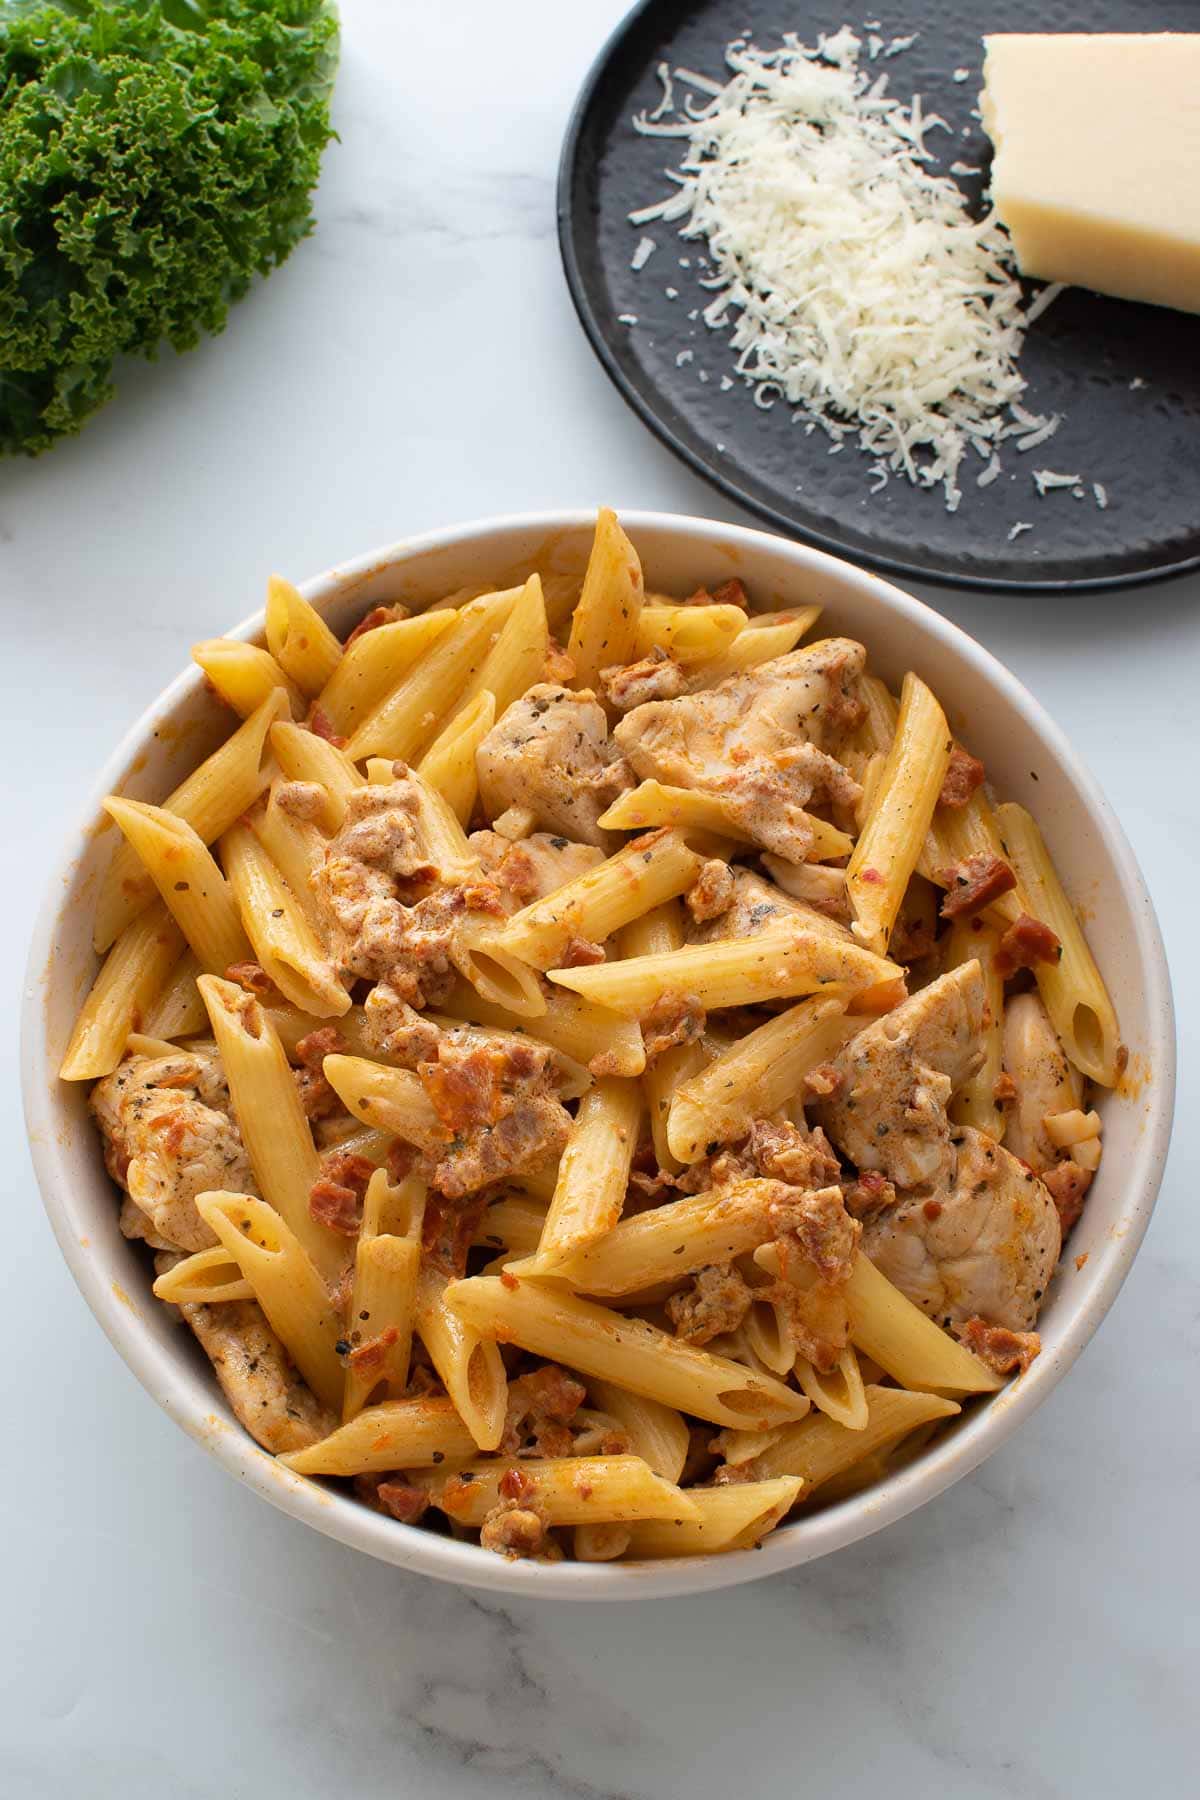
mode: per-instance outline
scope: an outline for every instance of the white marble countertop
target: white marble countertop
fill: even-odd
[[[13,1031],[5,1045],[7,1264],[0,1384],[11,1446],[2,1498],[5,1625],[0,1665],[0,1791],[6,1796],[280,1797],[425,1793],[458,1797],[824,1795],[1038,1800],[1195,1794],[1198,1642],[1195,1531],[1200,1460],[1188,1385],[1196,1367],[1200,1163],[1189,1130],[1200,1096],[1186,1040],[1179,1129],[1157,1217],[1125,1290],[1093,1346],[1035,1419],[981,1471],[885,1534],[773,1584],[640,1608],[501,1605],[374,1564],[273,1512],[228,1479],[147,1398],[104,1340],[66,1274],[39,1206],[20,1126]],[[14,842],[2,899],[11,995],[45,877],[90,770],[184,661],[188,644],[253,610],[272,567],[303,577],[353,552],[441,522],[510,510],[599,501],[737,516],[663,451],[616,397],[577,328],[558,265],[552,193],[560,135],[575,91],[622,0],[523,0],[509,6],[344,0],[345,48],[315,237],[237,310],[223,339],[124,376],[118,401],[52,457],[0,469],[0,586],[6,611],[0,707]],[[1010,665],[1068,730],[1118,807],[1161,912],[1187,1040],[1200,973],[1194,928],[1200,579],[1133,594],[1063,600],[928,594]]]

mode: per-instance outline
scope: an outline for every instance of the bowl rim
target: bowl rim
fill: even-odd
[[[23,995],[20,1061],[27,1137],[45,1210],[72,1277],[105,1334],[148,1393],[229,1472],[281,1510],[327,1536],[397,1566],[470,1587],[541,1598],[623,1600],[718,1590],[794,1568],[871,1535],[936,1497],[1001,1446],[1069,1371],[1116,1298],[1148,1226],[1162,1177],[1172,1124],[1175,1084],[1175,1031],[1170,979],[1159,925],[1140,868],[1109,803],[1053,719],[1007,668],[957,625],[886,579],[839,556],[750,527],[662,511],[621,510],[622,522],[634,539],[642,532],[762,549],[816,575],[827,574],[946,646],[971,666],[1009,709],[1034,726],[1071,781],[1106,859],[1124,885],[1134,924],[1137,965],[1146,996],[1149,1058],[1154,1074],[1117,1242],[1051,1349],[1044,1351],[1025,1376],[970,1412],[953,1432],[879,1485],[772,1533],[757,1551],[653,1562],[600,1564],[509,1562],[478,1547],[393,1521],[280,1465],[239,1426],[218,1415],[211,1387],[165,1360],[102,1258],[81,1242],[69,1216],[70,1160],[56,1130],[61,1084],[49,1073],[45,999],[60,915],[101,799],[121,780],[163,719],[204,682],[202,670],[185,668],[144,711],[102,766],[52,868],[27,963]],[[595,521],[594,507],[491,516],[435,529],[359,555],[304,582],[300,591],[317,606],[381,569],[498,535],[547,534],[586,528]],[[224,635],[246,639],[261,635],[265,616],[260,609]]]

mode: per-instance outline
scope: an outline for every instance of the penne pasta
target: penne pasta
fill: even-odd
[[[142,1027],[147,1034],[171,1041],[193,1037],[207,1029],[207,1016],[195,982],[202,969],[193,951],[185,949],[159,992],[142,1016]]]
[[[919,859],[948,766],[952,740],[944,714],[935,697],[918,677],[906,674],[895,731],[867,819],[856,843],[847,869],[847,889],[854,917],[852,929],[859,940],[880,955],[885,954],[896,915]]]
[[[1115,1086],[1120,1074],[1120,1039],[1116,1014],[1074,910],[1062,886],[1037,825],[1023,807],[1010,803],[997,809],[996,819],[1029,911],[1056,935],[1062,948],[1055,962],[1038,962],[1033,970],[1041,997],[1069,1059],[1090,1079],[1105,1087]]]
[[[265,807],[255,809],[246,819],[266,854],[284,880],[318,937],[322,936],[322,923],[311,885],[311,877],[323,860],[325,840],[317,826],[310,821],[297,817],[278,803],[280,783],[272,783]]]
[[[564,1292],[557,1285],[510,1277],[481,1277],[457,1281],[448,1289],[447,1304],[455,1315],[480,1333],[564,1362],[585,1376],[596,1376],[714,1423],[742,1427],[757,1423],[765,1426],[793,1418],[806,1401],[783,1384],[676,1339],[644,1320],[629,1318]]]
[[[598,821],[607,830],[638,830],[665,827],[716,834],[742,844],[756,841],[745,814],[733,802],[702,790],[674,788],[650,779],[619,796]],[[829,822],[810,814],[803,814],[812,835],[808,855],[814,861],[850,855],[854,840]]]
[[[611,1418],[628,1441],[632,1453],[643,1459],[655,1474],[672,1483],[679,1483],[687,1459],[690,1437],[688,1426],[678,1410],[599,1378],[588,1381],[589,1396],[593,1405]]]
[[[498,1344],[449,1305],[449,1291],[460,1284],[449,1280],[445,1271],[430,1263],[419,1269],[414,1325],[438,1375],[479,1450],[496,1450],[502,1437],[507,1403],[507,1379]]]
[[[671,1104],[667,1134],[672,1153],[683,1162],[695,1161],[709,1144],[727,1142],[745,1133],[754,1119],[769,1116],[799,1094],[804,1076],[835,1055],[863,1025],[862,1017],[848,1017],[841,999],[820,996],[799,1002],[742,1037],[679,1087]]]
[[[567,1526],[646,1519],[687,1521],[699,1519],[699,1510],[691,1496],[654,1474],[638,1456],[531,1458],[517,1462],[503,1459],[474,1463],[445,1477],[423,1477],[431,1487],[434,1503],[458,1524],[479,1527],[502,1497],[501,1483],[511,1469],[518,1473],[521,1498],[551,1526]]]
[[[271,729],[271,744],[283,772],[291,780],[313,783],[324,789],[325,801],[320,823],[326,832],[335,833],[342,823],[349,794],[363,784],[363,777],[342,749],[305,727],[281,721]]]
[[[425,1150],[444,1146],[448,1136],[417,1075],[408,1070],[391,1067],[359,1057],[335,1053],[324,1058],[323,1073],[350,1113],[364,1123],[397,1136]]]
[[[474,1246],[507,1251],[515,1256],[534,1254],[540,1240],[548,1208],[543,1202],[524,1194],[508,1194],[490,1204],[481,1218],[474,1240]]]
[[[777,1478],[686,1490],[699,1512],[697,1520],[680,1522],[656,1520],[632,1523],[627,1559],[656,1559],[753,1549],[780,1524],[800,1498],[804,1483],[800,1477],[785,1476]]]
[[[337,1411],[342,1399],[343,1373],[336,1347],[341,1327],[325,1283],[306,1250],[278,1213],[267,1202],[243,1195],[215,1192],[198,1196],[197,1209],[252,1288],[261,1308],[314,1394],[325,1405]]]
[[[683,1166],[672,1153],[668,1142],[667,1123],[674,1094],[680,1085],[705,1065],[706,1055],[703,1045],[694,1038],[668,1047],[646,1065],[642,1081],[654,1148],[659,1166],[669,1173],[676,1172]],[[625,926],[618,935],[619,954],[624,958],[655,954],[667,954],[682,947],[684,940],[683,912],[677,901],[671,899]]]
[[[995,1391],[1003,1380],[922,1312],[861,1253],[856,1257],[845,1293],[852,1343],[906,1388],[924,1390],[948,1397]]]
[[[869,1416],[863,1380],[854,1348],[848,1344],[840,1354],[837,1368],[830,1373],[823,1373],[802,1357],[795,1361],[795,1374],[801,1388],[816,1409],[849,1431],[861,1431],[867,1428]]]
[[[315,697],[327,686],[342,659],[342,645],[323,619],[290,582],[273,574],[268,581],[265,622],[268,649],[278,665],[293,684],[308,698]]]
[[[315,1444],[278,1459],[297,1474],[349,1477],[353,1475],[415,1469],[468,1459],[475,1454],[476,1444],[448,1396],[414,1396],[371,1406]]]
[[[631,664],[637,658],[639,623],[645,593],[640,560],[611,509],[601,507],[581,594],[572,618],[568,651],[575,668],[575,684],[599,692],[601,670],[611,666]]]
[[[851,1431],[818,1411],[781,1431],[775,1444],[748,1465],[752,1480],[769,1480],[784,1476],[799,1476],[804,1482],[802,1498],[807,1503],[823,1484],[924,1423],[956,1416],[961,1409],[955,1402],[934,1395],[872,1385],[866,1388],[868,1420],[864,1429]]]
[[[436,735],[436,726],[456,710],[463,693],[482,665],[503,628],[518,595],[515,589],[473,600],[455,615],[453,627],[410,670],[381,702],[359,722],[346,748],[351,758],[358,761],[372,754],[410,762],[419,745]]]
[[[535,1258],[526,1272],[554,1272],[567,1259],[610,1231],[621,1215],[637,1140],[642,1108],[642,1093],[636,1083],[605,1077],[582,1097],[560,1162],[557,1182]]]
[[[183,819],[160,808],[111,796],[104,804],[139,857],[203,969],[222,975],[228,967],[251,960],[251,946],[240,920],[235,899],[216,862],[196,832]]]
[[[521,1016],[487,999],[463,980],[441,1004],[443,1011],[454,1018],[511,1031],[522,1031],[581,1063],[596,1062],[600,1072],[629,1078],[641,1074],[646,1065],[643,1039],[638,1025],[563,989],[552,989],[544,995],[545,1010],[536,1017]]]
[[[420,1222],[425,1196],[424,1183],[413,1179],[393,1189],[384,1171],[377,1168],[368,1185],[356,1250],[348,1329],[348,1350],[342,1420],[350,1421],[373,1400],[402,1400],[407,1387],[420,1259],[419,1235],[408,1235],[410,1224]]]
[[[256,834],[245,823],[232,827],[221,839],[221,851],[230,886],[257,961],[278,990],[294,1005],[317,1018],[339,1017],[349,1010],[351,1001],[304,908],[267,853]]]
[[[663,995],[685,993],[706,1008],[737,1006],[810,993],[835,986],[835,992],[853,992],[902,978],[904,971],[870,951],[803,926],[791,925],[766,932],[755,938],[686,946],[677,952],[581,968],[547,970],[550,980],[629,1017],[642,1018]]]
[[[714,604],[648,604],[641,607],[637,636],[637,654],[643,657],[657,649],[685,667],[705,663],[727,651],[746,625],[746,615],[739,606]]]
[[[243,725],[171,793],[162,808],[187,822],[206,845],[212,843],[249,808],[270,783],[269,732],[273,723],[287,716],[288,704],[283,690],[275,690]],[[98,953],[106,951],[124,928],[155,898],[154,884],[131,845],[120,843],[104,878],[97,903],[94,946]]]
[[[310,1193],[321,1174],[320,1161],[283,1048],[263,1008],[254,998],[230,983],[205,974],[198,983],[209,1016],[230,1089],[233,1108],[260,1192],[292,1231],[326,1280],[338,1280],[349,1257],[346,1242],[310,1215]]]
[[[511,704],[544,678],[549,645],[549,632],[541,580],[537,573],[532,573],[515,598],[502,629],[478,670],[468,681],[460,698],[460,707],[467,707],[487,691],[493,696],[495,717],[500,718]]]
[[[918,866],[919,873],[944,889],[948,872],[957,864],[974,857],[1008,860],[993,809],[983,789],[979,787],[964,806],[957,808],[940,806],[936,809]],[[1017,888],[1001,895],[990,904],[984,916],[992,917],[1003,925],[1014,922],[1021,912],[1030,910],[1018,877]]]
[[[691,887],[699,873],[702,861],[677,833],[664,832],[638,840],[515,914],[504,928],[488,940],[489,947],[496,946],[542,970],[555,966],[575,939],[602,944],[615,930]]]
[[[636,1293],[664,1281],[679,1280],[700,1267],[724,1264],[771,1238],[769,1207],[781,1197],[778,1182],[750,1179],[724,1189],[685,1196],[616,1223],[598,1243],[581,1246],[554,1270],[555,1275],[585,1294],[607,1297]]]
[[[691,691],[710,688],[729,678],[789,653],[814,626],[823,610],[818,604],[788,610],[750,616],[727,648],[714,657],[689,671]]]
[[[184,935],[160,901],[127,924],[109,952],[78,1015],[59,1070],[59,1078],[68,1081],[92,1080],[113,1073],[122,1059],[130,1032],[155,1020],[156,1004],[171,979],[173,966],[178,967],[184,948]]]
[[[207,1304],[255,1298],[255,1289],[242,1273],[240,1267],[222,1244],[186,1256],[154,1281],[152,1292],[162,1301],[179,1305],[192,1303]]]
[[[302,717],[305,709],[304,696],[294,682],[289,679],[270,653],[259,646],[236,639],[215,638],[194,645],[191,652],[193,660],[203,671],[217,694],[243,719],[250,717],[278,688],[285,691],[292,717]]]
[[[430,611],[418,616],[378,626],[362,634],[345,648],[340,660],[317,697],[316,706],[337,735],[348,736],[368,716],[438,642],[453,631],[458,619],[453,611]]]
[[[949,1116],[956,1124],[982,1130],[999,1143],[1005,1135],[1006,1115],[996,1098],[997,1084],[1003,1071],[1004,983],[996,968],[996,954],[1000,933],[981,919],[973,920],[955,919],[945,939],[942,967],[946,972],[974,959],[979,962],[987,997],[988,1015],[981,1034],[982,1059],[977,1069],[967,1077],[949,1103]]]
[[[496,720],[497,702],[490,690],[485,689],[460,708],[417,764],[418,771],[431,788],[439,793],[464,827],[469,823],[478,795],[476,750]]]

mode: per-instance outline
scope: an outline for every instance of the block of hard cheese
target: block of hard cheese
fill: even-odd
[[[1000,34],[986,37],[982,119],[995,148],[992,187],[995,208],[1011,236],[1022,273],[1186,311],[1200,311],[1200,34]]]

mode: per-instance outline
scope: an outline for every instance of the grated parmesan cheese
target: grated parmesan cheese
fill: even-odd
[[[1077,474],[1067,474],[1044,469],[1033,471],[1033,480],[1039,496],[1044,498],[1051,491],[1065,489],[1074,489],[1080,487],[1081,477]]]
[[[639,241],[630,263],[631,269],[637,272],[643,269],[657,248],[656,240],[649,236],[643,236]]]
[[[959,468],[971,447],[987,459],[1007,437],[1054,429],[1056,422],[1013,409],[1026,385],[1016,366],[1025,326],[1009,241],[993,216],[976,224],[955,181],[932,172],[925,136],[946,123],[886,94],[886,79],[860,67],[861,39],[845,26],[809,49],[791,32],[769,53],[738,39],[725,52],[731,75],[723,86],[678,68],[674,78],[711,97],[663,116],[639,115],[633,122],[642,134],[684,140],[681,165],[669,174],[676,192],[630,215],[632,223],[674,223],[685,240],[705,240],[713,272],[703,281],[715,296],[701,314],[709,328],[730,330],[739,373],[763,409],[781,400],[810,422],[856,429],[858,446],[877,465],[926,487],[940,485],[949,511],[960,501]],[[893,39],[883,54],[897,54],[913,40]]]

